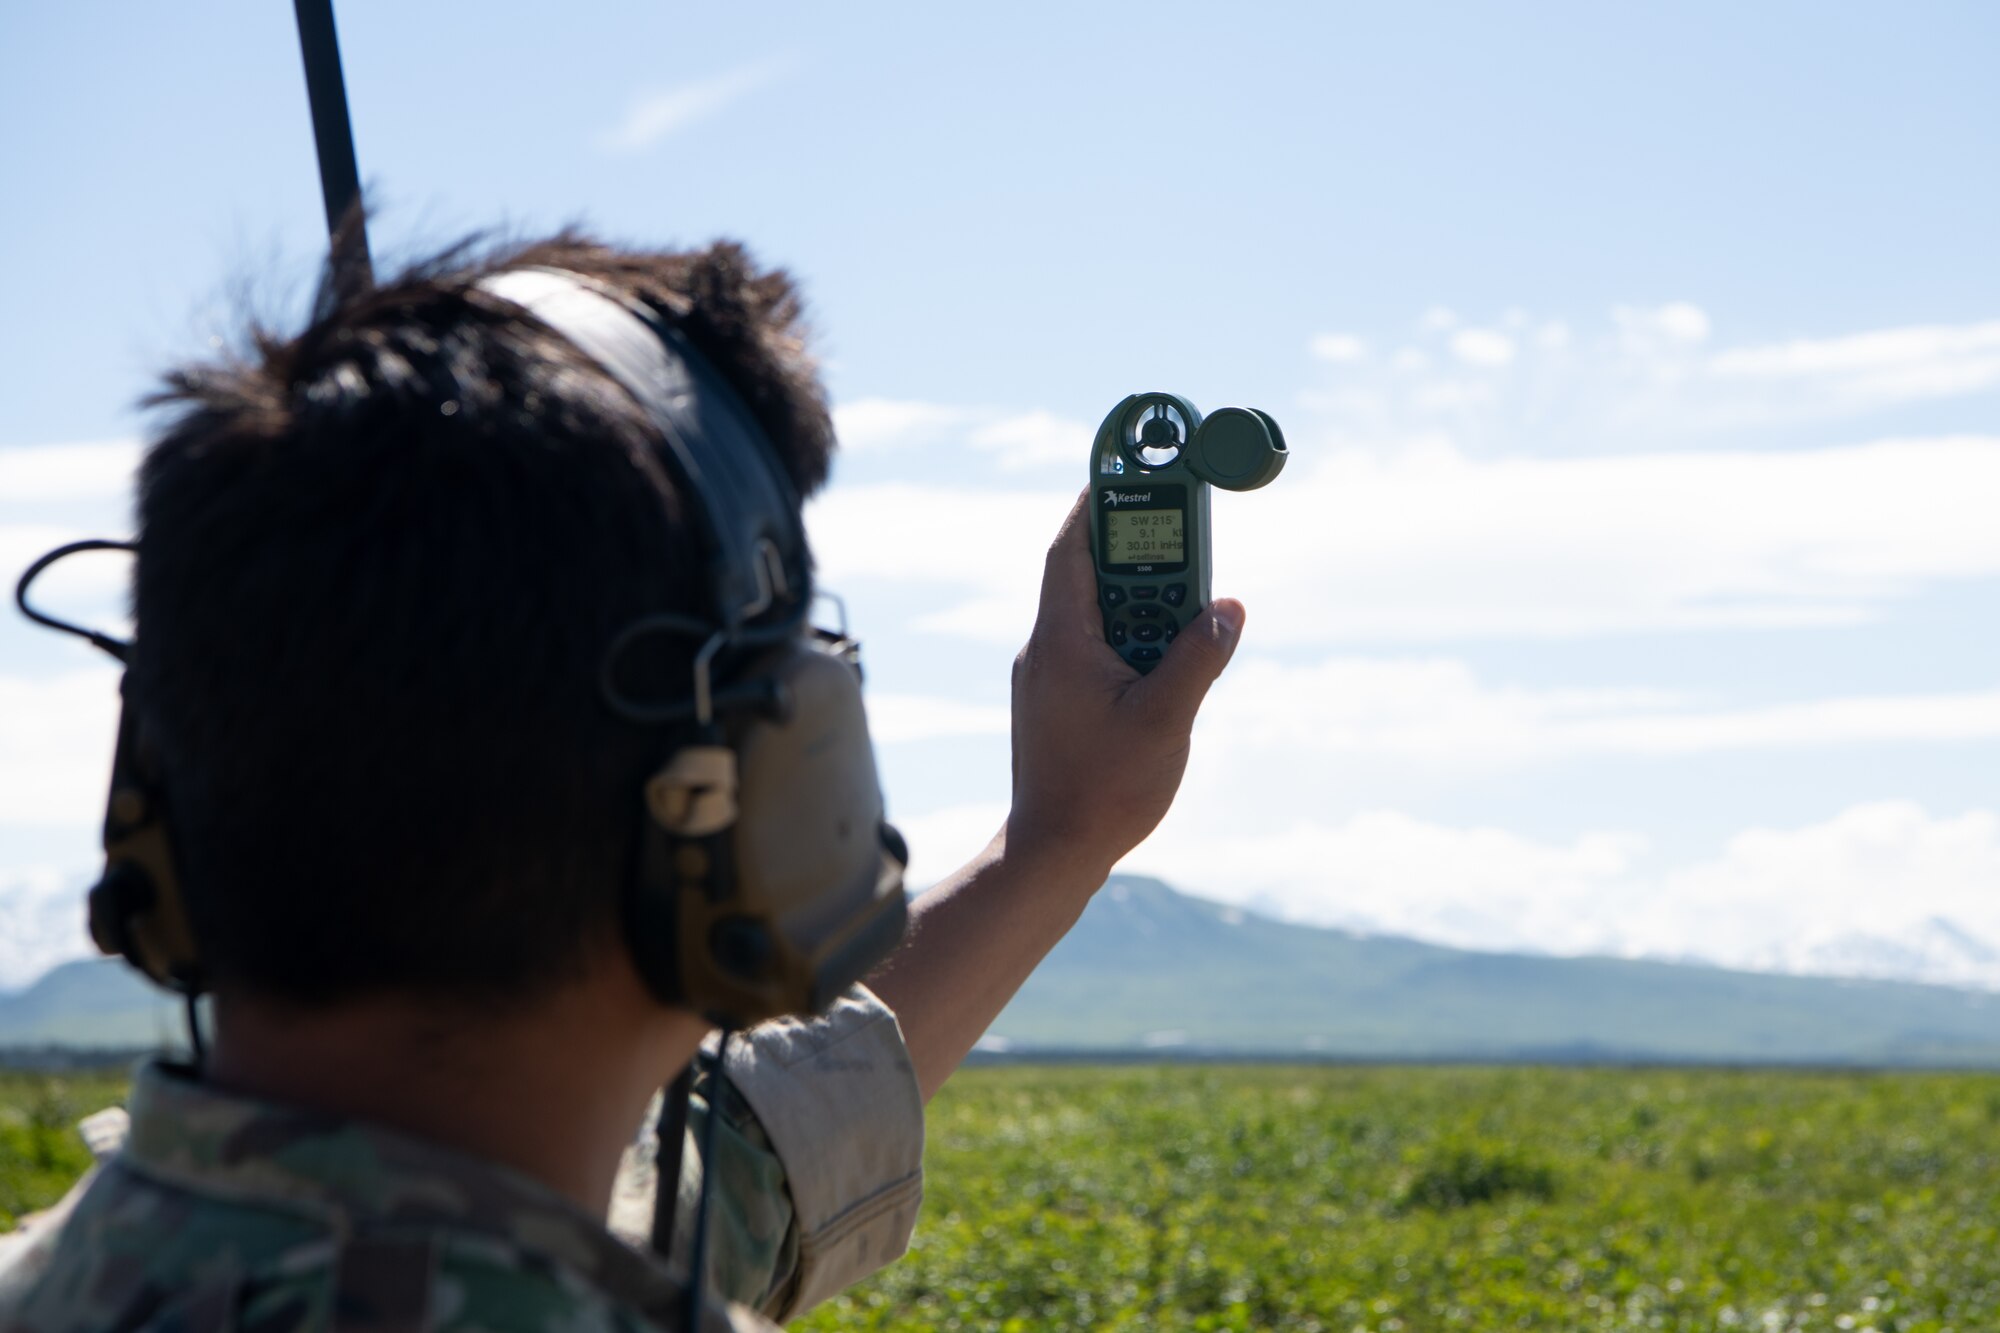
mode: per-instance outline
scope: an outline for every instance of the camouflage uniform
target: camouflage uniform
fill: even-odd
[[[638,1333],[679,1328],[680,1273],[537,1182],[494,1164],[370,1125],[222,1094],[162,1064],[138,1071],[124,1146],[26,1238],[26,1245],[0,1272],[0,1329],[14,1333],[144,1330],[148,1333],[349,1333]],[[785,1319],[899,1256],[907,1242],[921,1194],[922,1101],[892,1014],[859,989],[823,1020],[768,1023],[733,1042],[719,1091],[712,1070],[692,1120],[719,1110],[710,1291]],[[650,1215],[651,1185],[643,1154],[629,1153],[610,1221],[641,1232]],[[763,1315],[712,1300],[703,1329],[770,1329]],[[682,1200],[691,1207],[695,1182],[682,1178]]]

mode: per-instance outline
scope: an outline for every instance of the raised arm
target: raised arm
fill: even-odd
[[[948,1078],[1042,959],[1069,931],[1117,861],[1148,835],[1169,809],[1186,767],[1191,727],[1200,704],[1234,652],[1246,616],[1241,602],[1219,598],[1178,636],[1155,671],[1139,677],[1104,641],[1088,539],[1089,519],[1081,495],[1063,522],[1047,556],[1036,625],[1014,665],[1012,696],[1013,793],[1006,824],[979,856],[911,904],[911,930],[902,946],[867,982],[897,1016],[926,1102]],[[1105,781],[1107,756],[1119,756],[1117,782]]]

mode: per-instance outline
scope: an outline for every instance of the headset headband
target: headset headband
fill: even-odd
[[[488,276],[477,287],[519,307],[587,354],[640,403],[664,440],[666,462],[683,500],[695,511],[706,542],[709,582],[719,629],[733,633],[777,605],[803,606],[810,598],[811,573],[796,494],[735,391],[683,335],[634,302],[578,274],[553,268],[522,268]]]

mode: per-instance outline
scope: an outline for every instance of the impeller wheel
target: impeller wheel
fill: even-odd
[[[1178,408],[1169,403],[1157,402],[1144,408],[1137,423],[1136,457],[1146,467],[1162,467],[1171,464],[1180,454],[1187,438],[1187,422]]]

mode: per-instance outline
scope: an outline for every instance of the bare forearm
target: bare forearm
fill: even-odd
[[[926,1102],[943,1084],[1041,961],[1072,927],[1113,865],[1153,831],[1173,800],[1188,761],[1190,733],[1200,702],[1233,653],[1245,619],[1242,604],[1220,598],[1190,621],[1150,675],[1139,675],[1106,644],[1089,547],[1087,493],[1078,497],[1049,551],[1035,628],[1013,667],[1013,797],[1007,826],[978,858],[913,904],[911,930],[903,945],[868,981],[897,1017]],[[1117,781],[1106,781],[1106,756],[1118,756]]]
[[[911,927],[903,945],[867,980],[870,987],[896,1014],[926,1102],[946,1081],[1039,963],[1073,926],[1109,869],[1079,857],[1030,850],[1018,840],[1011,849],[1005,829],[979,856],[911,904]]]

